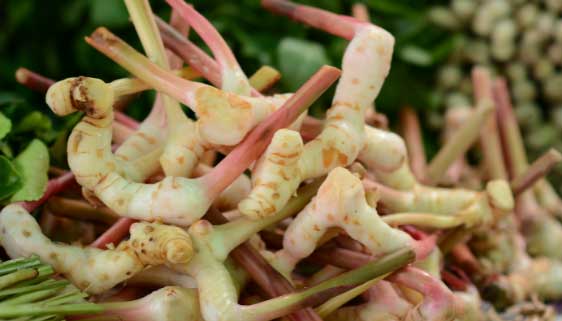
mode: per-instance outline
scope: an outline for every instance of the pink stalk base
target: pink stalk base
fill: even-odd
[[[220,66],[206,53],[190,41],[180,34],[164,21],[158,17],[155,17],[156,22],[161,34],[164,45],[180,57],[213,85],[218,88],[220,88],[222,84]]]
[[[494,111],[485,122],[481,131],[480,142],[484,158],[484,163],[489,177],[493,179],[508,179],[508,174],[505,165],[504,157],[502,153],[502,146],[497,123],[496,113]],[[474,95],[477,106],[484,100],[488,100],[494,102],[492,81],[490,73],[486,68],[480,67],[475,67],[472,71],[472,82],[474,89]],[[493,108],[497,110],[496,106]]]
[[[336,81],[342,71],[334,67],[324,66],[309,79],[282,107],[272,114],[253,129],[235,149],[231,152],[208,174],[201,178],[204,185],[209,187],[208,194],[210,199],[214,199],[226,188],[263,153],[269,144],[275,132],[280,129],[288,127],[302,113]]]

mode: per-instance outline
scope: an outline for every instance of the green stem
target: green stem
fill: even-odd
[[[154,16],[148,0],[124,0],[127,8],[147,56],[157,65],[165,70],[169,70],[170,68],[159,30],[153,17]],[[169,97],[164,95],[164,103],[169,122],[173,124],[178,122],[187,120],[187,118],[181,109],[180,105]]]
[[[34,278],[38,275],[38,271],[35,269],[23,269],[0,277],[0,289],[3,289],[10,286],[22,281]]]
[[[280,314],[280,310],[293,311],[297,307],[309,306],[323,301],[328,297],[346,288],[358,285],[368,281],[392,272],[407,265],[415,260],[415,254],[410,248],[405,248],[385,256],[376,261],[369,262],[361,267],[345,273],[300,292],[282,296],[272,299],[247,307],[253,311],[252,315],[270,316],[274,310],[276,315]]]
[[[6,274],[11,273],[17,270],[27,268],[34,268],[39,266],[42,264],[37,256],[34,256],[29,258],[20,258],[4,262],[0,264],[0,276]]]
[[[283,209],[274,215],[258,220],[252,220],[245,218],[240,218],[234,221],[215,227],[212,244],[214,254],[222,258],[226,257],[233,249],[247,240],[256,233],[271,225],[297,213],[305,207],[316,193],[324,178],[316,180],[312,183],[305,186],[298,190],[297,195],[290,200]]]
[[[77,303],[87,297],[87,295],[77,290],[75,290],[68,293],[65,293],[55,297],[49,299],[43,302],[45,305],[52,306],[61,305],[73,302]]]
[[[421,227],[443,229],[456,227],[464,224],[464,220],[462,216],[450,216],[440,215],[432,213],[398,213],[382,216],[381,218],[384,222],[392,226],[403,225],[411,224],[412,225]]]
[[[26,319],[26,321],[60,321],[64,320],[64,317],[61,315],[45,315],[47,316],[43,316],[35,317],[30,319]]]
[[[33,292],[25,294],[0,302],[0,306],[10,305],[14,305],[35,302],[52,296],[60,291],[60,289],[50,289]]]
[[[41,290],[59,288],[63,287],[69,284],[69,282],[65,280],[60,280],[56,281],[52,280],[48,280],[39,284],[15,288],[7,289],[0,291],[0,298],[12,295],[24,294],[26,293],[33,292]]]
[[[325,318],[333,312],[362,293],[366,291],[371,287],[381,280],[388,276],[388,274],[383,275],[367,282],[339,295],[334,297],[315,309],[318,314],[323,318]]]
[[[52,267],[48,265],[43,264],[36,269],[38,272],[37,276],[35,278],[19,283],[18,286],[21,287],[30,285],[37,284],[50,278],[54,273],[54,271]]]
[[[130,16],[135,28],[136,32],[140,39],[144,49],[148,57],[161,67],[169,69],[169,64],[165,52],[164,46],[157,26],[153,18],[153,14],[150,5],[147,0],[125,0],[125,3]]]
[[[39,316],[49,314],[60,314],[69,315],[86,314],[103,312],[103,308],[97,304],[91,303],[69,304],[62,306],[47,306],[37,303],[33,303],[29,304],[25,304],[3,307],[0,310],[0,318],[11,318],[25,316]]]
[[[439,151],[437,155],[433,158],[428,166],[427,173],[428,184],[431,185],[439,181],[452,163],[468,150],[471,145],[476,141],[479,136],[481,127],[492,112],[493,110],[493,106],[489,100],[484,100],[477,108],[467,121],[465,125],[460,128],[445,144]]]

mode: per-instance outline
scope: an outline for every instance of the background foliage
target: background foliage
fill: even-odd
[[[36,137],[50,146],[51,163],[65,167],[64,147],[69,128],[77,121],[79,115],[62,118],[54,117],[45,104],[42,96],[18,85],[13,78],[17,67],[23,66],[54,79],[83,75],[100,78],[107,81],[127,75],[125,71],[86,44],[82,39],[99,26],[105,26],[137,48],[141,49],[123,2],[118,0],[52,0],[48,1],[30,0],[0,0],[0,112],[11,120],[11,130],[0,142],[0,166],[13,169],[0,175],[0,185],[18,181],[14,158]],[[193,4],[212,22],[230,44],[246,72],[250,74],[266,63],[282,71],[280,90],[294,90],[322,64],[339,65],[346,42],[342,40],[271,14],[261,8],[258,0],[223,1],[219,0],[193,0]],[[439,99],[432,94],[433,67],[453,49],[454,37],[430,24],[426,17],[426,9],[440,0],[367,0],[372,20],[392,32],[397,40],[393,64],[389,78],[377,103],[377,108],[391,116],[405,103],[419,109],[431,109],[437,105]],[[336,12],[350,14],[353,1],[343,0],[298,1]],[[145,94],[128,109],[129,113],[140,119],[146,114],[151,94]],[[165,18],[169,18],[169,7],[161,0],[150,1],[156,13]],[[312,111],[318,115],[329,102],[325,101]],[[0,121],[0,132],[10,130]]]

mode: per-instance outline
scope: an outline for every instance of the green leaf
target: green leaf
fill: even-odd
[[[300,87],[305,81],[323,65],[330,64],[330,61],[327,55],[324,47],[317,43],[309,41],[293,38],[284,38],[280,43],[278,47],[278,58],[280,71],[283,76],[281,80],[286,89],[290,91],[294,91]]]
[[[12,127],[12,124],[10,120],[0,112],[0,140],[4,138],[10,131]]]
[[[49,157],[47,147],[39,139],[34,139],[21,154],[17,156],[14,162],[17,169],[23,176],[23,187],[14,194],[11,199],[11,202],[24,201],[31,201],[38,200],[42,196],[46,189],[48,180]]]
[[[48,116],[38,111],[34,111],[24,117],[14,128],[14,133],[30,132],[32,131],[37,132],[51,129],[51,121]]]
[[[4,156],[0,156],[0,200],[5,199],[12,195],[22,187],[22,179],[20,174],[10,160]]]

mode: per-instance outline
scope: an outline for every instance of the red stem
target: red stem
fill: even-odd
[[[105,249],[109,243],[117,244],[120,242],[128,235],[130,226],[138,221],[130,218],[122,217],[107,230],[94,241],[90,246],[101,249]]]
[[[423,181],[425,177],[426,173],[427,162],[424,147],[419,119],[417,114],[410,106],[402,109],[400,116],[404,138],[410,159],[410,166],[413,173],[419,181]]]

